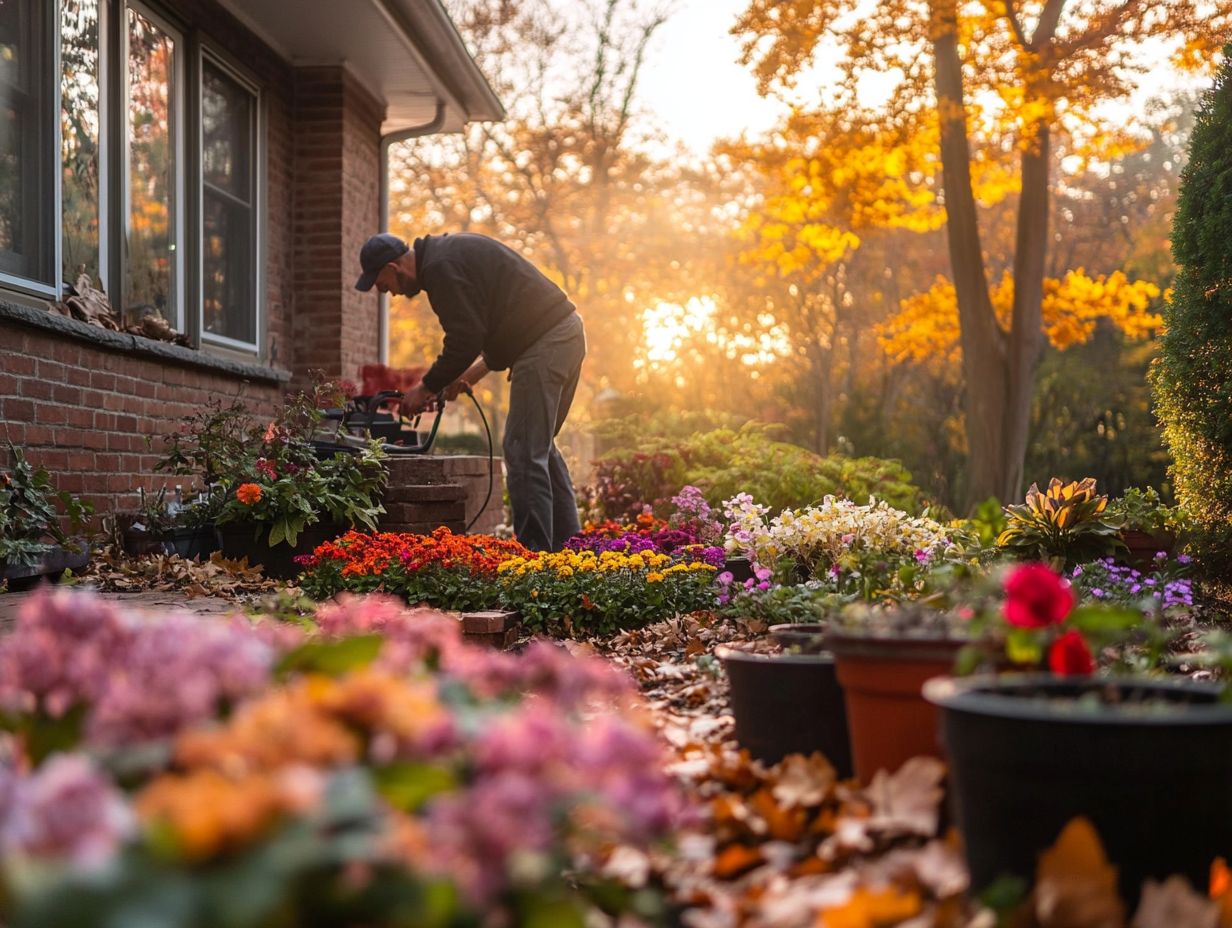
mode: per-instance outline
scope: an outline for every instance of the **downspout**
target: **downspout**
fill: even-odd
[[[390,217],[389,151],[393,144],[436,133],[444,126],[446,114],[446,104],[438,99],[434,116],[428,123],[383,135],[380,140],[379,173],[379,231],[388,231]],[[378,324],[378,350],[380,363],[387,364],[389,359],[389,294],[380,294],[379,299]]]

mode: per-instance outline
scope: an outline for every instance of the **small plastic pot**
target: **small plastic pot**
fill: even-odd
[[[716,655],[722,663],[730,684],[730,700],[737,740],[754,758],[771,765],[792,753],[810,754],[818,751],[824,754],[842,779],[852,776],[851,755],[843,693],[837,681],[833,656],[826,654],[773,655],[754,653],[739,646],[716,648]]]

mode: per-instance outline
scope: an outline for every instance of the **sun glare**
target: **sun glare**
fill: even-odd
[[[755,331],[746,326],[744,332],[727,327],[719,317],[717,304],[711,296],[692,297],[684,304],[663,302],[642,311],[643,344],[633,363],[635,369],[642,371],[660,371],[697,358],[707,351],[736,360],[750,367],[761,367],[790,354],[792,350],[789,334],[770,314],[759,315]]]

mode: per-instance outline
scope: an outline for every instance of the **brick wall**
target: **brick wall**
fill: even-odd
[[[97,347],[71,337],[35,330],[7,321],[0,321],[0,438],[22,447],[30,461],[51,471],[56,486],[89,499],[100,513],[130,510],[137,506],[139,486],[148,492],[186,480],[154,473],[153,467],[163,452],[161,437],[176,427],[180,419],[203,407],[212,398],[228,403],[233,397],[243,400],[259,415],[268,414],[281,400],[283,389],[271,384],[246,383],[230,376]],[[6,464],[8,449],[0,449]]]
[[[293,161],[295,296],[293,327],[296,351],[293,368],[296,384],[304,384],[313,369],[355,380],[360,365],[378,360],[376,296],[354,291],[359,247],[376,230],[379,219],[379,131],[383,110],[342,66],[300,67],[295,72]]]

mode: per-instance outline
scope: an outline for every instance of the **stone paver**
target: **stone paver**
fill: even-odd
[[[243,606],[232,599],[205,596],[189,598],[179,592],[158,592],[112,593],[97,593],[100,598],[117,602],[128,608],[147,611],[167,611],[172,609],[205,615],[222,615],[243,611]],[[10,592],[0,594],[0,634],[11,628],[21,604],[31,592]]]

